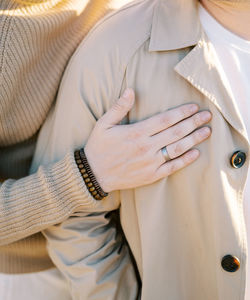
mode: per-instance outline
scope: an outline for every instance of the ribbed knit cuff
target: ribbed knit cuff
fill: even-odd
[[[75,212],[82,211],[87,208],[94,208],[97,202],[89,193],[80,174],[74,159],[73,152],[65,156],[62,160],[52,165],[44,167],[40,167],[36,173],[16,181],[12,180],[5,181],[0,188],[0,245],[10,243],[40,231],[52,225],[62,222]]]
[[[49,178],[52,189],[53,194],[52,198],[58,198],[58,202],[63,201],[62,205],[65,206],[66,211],[70,210],[72,213],[80,209],[84,209],[84,207],[90,208],[95,206],[97,202],[91,195],[88,190],[83,180],[75,161],[74,154],[69,152],[65,157],[65,158],[54,165],[53,170],[53,175]]]

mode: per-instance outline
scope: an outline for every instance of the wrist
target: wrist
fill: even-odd
[[[93,147],[89,147],[88,144],[84,147],[84,151],[89,164],[95,176],[98,183],[103,190],[108,193],[112,191],[114,189],[110,188],[109,181],[110,177],[109,170],[107,163],[107,158],[105,159],[106,156],[101,153],[98,151],[93,151]]]
[[[75,160],[82,177],[89,191],[93,198],[97,200],[101,200],[109,195],[105,192],[97,180],[90,166],[86,155],[83,148],[82,149],[75,151],[74,156],[75,156]]]

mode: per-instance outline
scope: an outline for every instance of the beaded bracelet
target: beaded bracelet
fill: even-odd
[[[80,150],[75,151],[74,155],[76,163],[85,183],[91,195],[97,200],[101,200],[109,195],[107,194],[109,193],[104,192],[98,183],[88,162],[87,158],[85,154],[84,149],[80,149]]]

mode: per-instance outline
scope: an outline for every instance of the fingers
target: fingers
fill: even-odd
[[[173,143],[181,139],[189,134],[195,130],[199,127],[210,121],[212,116],[210,112],[206,111],[201,111],[203,112],[196,113],[196,114],[165,130],[152,137],[152,141],[155,146],[158,147],[155,149],[160,149],[165,146]]]
[[[162,179],[160,178],[166,177],[191,164],[192,163],[198,158],[200,153],[199,152],[197,149],[194,149],[187,152],[181,156],[166,163],[165,163],[159,167],[156,173],[157,180]]]
[[[169,156],[171,160],[176,158],[180,156],[189,150],[196,145],[200,143],[206,139],[211,135],[211,129],[208,127],[204,127],[197,130],[191,134],[184,138],[178,141],[167,146],[167,151]],[[164,163],[164,158],[160,150],[157,154],[160,162]]]
[[[127,114],[131,109],[133,106],[135,99],[135,95],[133,89],[127,88],[124,92],[122,96],[118,99],[108,111],[100,118],[99,123],[102,123],[106,129],[111,127],[119,123]]]
[[[155,135],[165,129],[170,127],[184,119],[188,118],[189,117],[198,111],[199,107],[195,104],[188,104],[180,106],[180,107],[169,110],[167,112],[161,113],[143,121],[139,122],[134,125],[140,127],[140,130],[142,130],[149,136]]]

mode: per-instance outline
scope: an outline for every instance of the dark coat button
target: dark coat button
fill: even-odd
[[[233,272],[237,271],[240,267],[240,262],[238,258],[234,256],[230,255],[227,255],[222,258],[221,265],[224,270],[228,272]]]
[[[236,153],[235,151],[231,157],[231,165],[235,168],[241,168],[244,164],[246,160],[246,154],[244,152],[240,151],[236,151]]]

